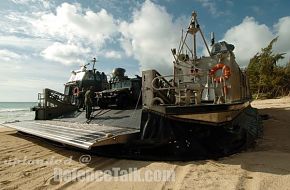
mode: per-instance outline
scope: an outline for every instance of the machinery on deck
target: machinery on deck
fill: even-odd
[[[141,87],[142,83],[141,79],[142,78],[137,75],[136,74],[136,78],[128,78],[125,74],[125,69],[121,68],[117,68],[113,70],[112,74],[112,78],[109,82],[109,89],[102,91],[96,93],[97,101],[99,107],[103,109],[108,107],[110,105],[115,105],[119,108],[127,108],[130,106],[135,106],[138,102],[138,104],[141,102],[137,101],[140,99]]]

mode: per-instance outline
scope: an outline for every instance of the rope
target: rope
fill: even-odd
[[[134,110],[132,114],[131,113],[131,118],[133,118],[135,114],[139,104],[141,98],[142,92],[142,90],[140,90],[137,102]]]

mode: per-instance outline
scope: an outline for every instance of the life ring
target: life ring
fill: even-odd
[[[78,96],[80,91],[78,87],[75,87],[73,90],[73,95]]]
[[[209,73],[210,75],[214,75],[218,69],[219,70],[222,69],[222,74],[223,72],[222,76],[216,77],[214,78],[214,82],[220,83],[224,80],[223,79],[227,80],[231,76],[231,72],[229,66],[226,65],[222,63],[219,63],[217,64],[211,69]]]

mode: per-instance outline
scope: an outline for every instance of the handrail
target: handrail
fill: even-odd
[[[162,76],[161,75],[159,76],[154,78],[151,83],[153,89],[157,91],[164,90],[171,90],[176,89],[176,87],[171,85],[165,78],[166,77],[173,77],[174,75],[168,75]],[[163,79],[166,83],[170,85],[172,87],[162,88],[158,88],[154,86],[155,82],[158,79]],[[192,73],[190,74],[185,74],[175,75],[175,76],[175,77],[186,76],[199,76],[201,75],[196,73]]]
[[[38,105],[41,107],[54,107],[58,104],[67,104],[71,105],[70,100],[69,102],[70,98],[69,96],[51,89],[46,88],[43,93],[38,93]]]

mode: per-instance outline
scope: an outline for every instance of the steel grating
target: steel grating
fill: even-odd
[[[89,124],[89,125],[74,123],[63,122],[55,121],[24,121],[20,122],[16,122],[3,124],[6,126],[17,130],[26,133],[47,139],[68,145],[88,150],[95,146],[100,146],[104,145],[125,143],[139,134],[139,130],[131,128],[111,127],[113,126],[95,125]]]

